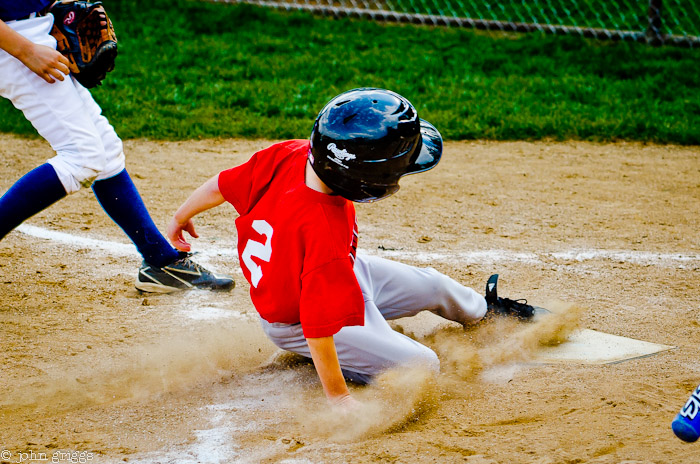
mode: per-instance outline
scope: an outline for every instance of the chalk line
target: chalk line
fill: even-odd
[[[535,253],[531,252],[518,252],[498,249],[471,251],[456,251],[452,250],[427,252],[396,249],[379,250],[360,250],[361,253],[408,260],[427,264],[435,262],[462,264],[483,264],[503,262],[520,262],[528,264],[541,264],[554,261],[580,262],[596,260],[605,260],[643,265],[685,268],[700,265],[700,253],[660,253],[644,251],[611,250],[597,249],[575,249],[563,251]],[[51,230],[23,223],[17,230],[26,235],[59,243],[80,249],[99,250],[118,256],[138,256],[138,252],[132,244],[109,241]],[[207,259],[213,256],[234,257],[238,255],[235,246],[219,247],[209,243],[197,243],[196,245],[201,257]]]
[[[50,240],[54,242],[80,249],[97,250],[104,251],[115,256],[140,256],[135,246],[131,243],[123,243],[103,240],[56,231],[26,224],[22,224],[16,230],[26,235],[42,239]],[[233,257],[237,256],[235,245],[231,247],[222,247],[214,248],[206,244],[201,244],[202,250],[198,257],[210,258],[213,256],[229,256]]]
[[[139,255],[134,245],[130,243],[120,243],[90,238],[47,229],[22,223],[16,230],[26,235],[42,239],[50,240],[55,242],[77,248],[84,249],[101,250],[117,256],[139,256]]]

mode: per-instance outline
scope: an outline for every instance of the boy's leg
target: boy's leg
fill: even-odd
[[[355,273],[365,300],[365,325],[344,327],[334,337],[338,357],[345,376],[351,380],[366,383],[375,375],[393,366],[418,364],[426,365],[435,371],[439,370],[439,360],[432,350],[412,339],[391,329],[386,319],[412,316],[423,310],[429,310],[447,319],[462,323],[468,323],[482,318],[486,311],[486,299],[475,291],[432,269],[421,269],[381,258],[358,254],[355,264]],[[311,358],[300,324],[271,324],[262,320],[263,329],[277,347]]]
[[[439,360],[434,351],[418,342],[392,329],[375,304],[371,301],[365,300],[365,325],[345,327],[338,332],[334,338],[341,366],[346,377],[356,382],[367,383],[376,375],[390,368],[398,366],[421,366],[429,368],[437,373],[440,365]]]
[[[94,193],[100,204],[113,221],[119,225],[136,246],[146,263],[158,267],[162,267],[178,259],[180,254],[168,242],[156,227],[127,171],[123,169],[119,174],[108,179],[95,181],[92,187]]]
[[[366,297],[372,299],[383,316],[388,320],[415,315],[421,311],[428,310],[446,319],[463,324],[467,324],[481,319],[487,311],[485,298],[474,290],[460,284],[451,278],[431,268],[419,268],[379,257],[364,255],[358,255],[355,265],[355,273]]]
[[[351,326],[343,328],[333,336],[339,361],[345,377],[358,383],[368,383],[376,375],[389,368],[400,365],[422,365],[439,372],[439,361],[436,354],[431,349],[392,329],[372,301],[365,300],[365,326]],[[267,335],[279,348],[311,358],[310,352],[300,324],[271,324],[261,319],[263,329]]]
[[[93,191],[100,204],[113,221],[118,224],[136,246],[144,260],[136,281],[136,288],[142,291],[167,293],[175,290],[192,288],[229,289],[233,288],[234,282],[230,276],[215,274],[189,259],[188,255],[179,252],[173,248],[155,225],[137,189],[125,168],[125,159],[122,142],[108,121],[101,113],[101,109],[94,100],[89,91],[73,79],[76,91],[83,103],[85,113],[91,120],[104,147],[105,159],[104,167],[92,185]]]
[[[76,90],[102,141],[105,152],[105,166],[92,185],[93,192],[103,208],[113,221],[118,224],[135,245],[144,260],[137,277],[135,286],[141,291],[167,293],[180,289],[201,288],[230,290],[234,285],[234,281],[230,276],[213,273],[191,260],[187,254],[179,252],[171,246],[155,225],[137,189],[125,168],[125,161],[122,142],[106,118],[101,114],[101,110],[92,97],[88,90],[74,80]]]
[[[71,77],[49,84],[5,52],[0,52],[0,66],[3,71],[0,80],[0,93],[17,107],[56,151],[56,156],[43,165],[27,174],[4,196],[0,205],[0,218],[9,220],[4,228],[13,228],[32,215],[64,196],[92,183],[96,179],[110,177],[109,181],[99,181],[95,190],[96,196],[112,219],[119,224],[136,245],[146,260],[160,266],[178,259],[179,255],[168,243],[154,225],[124,168],[124,158],[121,141],[88,91]],[[12,25],[34,42],[55,47],[55,41],[48,33],[52,23],[50,18],[44,17],[17,22]],[[57,182],[63,186],[62,196],[58,194]]]
[[[140,195],[125,168],[125,159],[122,142],[108,121],[101,113],[101,109],[94,100],[88,90],[71,78],[74,88],[74,98],[81,102],[82,114],[90,121],[82,123],[99,138],[103,153],[104,162],[102,170],[96,175],[92,188],[97,200],[112,220],[122,229],[135,245],[146,262],[159,268],[178,259],[179,254],[162,235],[153,222]]]
[[[25,220],[66,196],[66,191],[57,176],[53,167],[48,164],[44,164],[22,176],[0,199],[0,240]]]

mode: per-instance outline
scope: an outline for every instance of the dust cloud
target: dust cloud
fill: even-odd
[[[533,323],[522,323],[509,318],[489,320],[466,329],[443,327],[421,340],[436,351],[440,357],[442,374],[437,376],[428,368],[417,367],[391,369],[382,374],[368,387],[354,389],[352,394],[362,404],[357,409],[346,413],[341,413],[331,408],[322,400],[310,407],[308,403],[295,407],[298,422],[312,435],[325,437],[333,441],[348,442],[362,440],[375,435],[394,432],[422,419],[436,409],[445,392],[456,387],[454,378],[479,382],[479,374],[488,371],[494,371],[514,363],[531,360],[539,346],[551,346],[563,343],[571,332],[579,327],[582,308],[574,305],[558,305],[553,312],[539,315]]]
[[[212,327],[202,330],[171,334],[166,338],[153,343],[133,346],[121,353],[108,353],[82,360],[82,368],[61,370],[33,380],[30,384],[17,385],[0,400],[0,412],[64,411],[123,400],[139,400],[158,394],[186,391],[198,385],[219,381],[226,376],[245,374],[261,366],[270,356],[271,348],[265,341],[259,330],[251,330],[251,322],[230,326]]]
[[[326,405],[325,399],[311,406],[299,404],[295,408],[297,422],[311,435],[325,438],[337,442],[353,442],[384,433],[391,433],[419,420],[436,408],[441,392],[434,372],[426,367],[417,366],[409,368],[400,368],[389,370],[378,376],[370,386],[352,389],[351,393],[361,403],[357,408],[347,412],[341,412]]]
[[[522,323],[510,318],[498,318],[480,323],[465,329],[451,328],[440,330],[428,336],[422,341],[435,350],[439,355],[443,372],[465,379],[470,379],[487,369],[508,364],[531,360],[540,346],[554,346],[563,343],[573,331],[579,328],[583,310],[581,306],[559,303],[551,305],[552,312],[538,314],[533,322]]]
[[[561,344],[579,324],[581,307],[569,306],[541,316],[533,323],[521,323],[508,318],[490,320],[466,329],[444,327],[418,340],[436,350],[441,361],[441,374],[420,366],[391,369],[379,376],[367,387],[351,386],[352,394],[362,404],[356,409],[343,414],[329,407],[323,395],[315,394],[287,397],[292,403],[283,408],[294,417],[292,429],[303,429],[308,435],[336,442],[356,442],[374,436],[398,431],[422,421],[437,409],[446,392],[463,389],[465,382],[485,382],[478,374],[531,359],[538,347]],[[176,333],[156,343],[133,346],[121,356],[104,357],[100,360],[85,360],[85,368],[78,371],[62,371],[30,384],[17,386],[0,405],[0,412],[14,414],[42,411],[63,411],[124,400],[135,401],[161,394],[182,392],[200,385],[215,383],[233,375],[243,375],[256,371],[294,369],[314,378],[306,387],[317,390],[315,372],[306,358],[278,351],[267,342],[259,330],[253,330],[247,322],[233,326],[211,327],[205,330]]]

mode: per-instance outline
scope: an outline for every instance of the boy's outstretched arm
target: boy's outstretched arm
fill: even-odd
[[[318,338],[307,338],[306,340],[316,369],[322,384],[327,398],[334,405],[346,410],[354,409],[359,403],[351,397],[340,367],[333,338],[333,336]]]
[[[167,234],[168,238],[175,248],[181,251],[190,251],[191,246],[185,239],[183,235],[183,231],[187,231],[192,237],[198,237],[191,219],[196,215],[202,212],[215,207],[224,202],[224,198],[219,189],[218,184],[218,174],[211,178],[193,192],[187,200],[180,206],[171,220],[167,228]]]

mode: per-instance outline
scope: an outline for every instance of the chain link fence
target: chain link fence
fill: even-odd
[[[686,47],[700,47],[700,0],[523,0],[519,1],[457,0],[208,0],[229,3],[247,3],[290,10],[303,10],[340,17],[362,17],[386,21],[473,28],[485,30],[513,32],[531,32],[536,31],[555,34],[570,34],[605,40],[624,40],[649,43],[655,45],[672,45]]]

